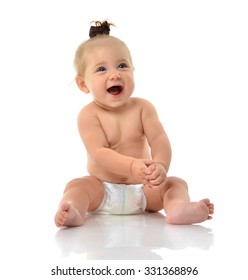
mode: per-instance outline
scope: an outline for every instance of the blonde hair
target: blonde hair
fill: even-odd
[[[121,40],[115,37],[109,35],[103,34],[99,34],[81,43],[77,49],[75,53],[74,62],[74,67],[76,71],[76,76],[83,76],[86,66],[86,54],[95,47],[98,47],[108,41],[119,44],[124,47],[127,51],[131,65],[133,68],[132,58],[129,50],[126,44]]]

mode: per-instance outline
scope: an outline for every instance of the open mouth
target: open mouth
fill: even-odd
[[[117,95],[121,93],[123,89],[123,87],[121,86],[113,86],[108,89],[107,90],[110,94],[115,95]]]

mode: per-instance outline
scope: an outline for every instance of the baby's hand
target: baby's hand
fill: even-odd
[[[145,178],[148,182],[150,187],[155,187],[164,186],[167,180],[167,173],[165,168],[162,164],[158,163],[154,163],[149,166],[148,165],[147,174]]]
[[[132,164],[131,168],[133,177],[139,182],[142,183],[147,184],[146,177],[148,170],[148,166],[154,163],[152,160],[140,159],[135,159]]]

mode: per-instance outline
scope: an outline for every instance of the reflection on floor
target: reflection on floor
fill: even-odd
[[[79,254],[84,255],[85,259],[92,260],[120,260],[124,259],[128,260],[155,260],[163,259],[163,255],[157,253],[164,249],[179,250],[189,248],[197,248],[200,250],[208,250],[213,245],[214,239],[212,230],[201,225],[170,225],[165,223],[164,215],[161,213],[147,213],[143,215],[129,215],[125,216],[113,215],[88,215],[83,226],[74,228],[62,228],[57,231],[55,237],[56,242],[63,257],[67,257],[71,254]]]

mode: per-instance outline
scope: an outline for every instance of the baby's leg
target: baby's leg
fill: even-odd
[[[214,205],[210,203],[209,199],[204,199],[198,202],[190,202],[187,185],[183,180],[176,177],[169,177],[165,187],[161,188],[162,187],[152,188],[146,186],[144,190],[147,200],[147,211],[159,211],[164,209],[166,213],[166,222],[173,224],[188,224],[199,223],[212,218],[211,216],[214,212]]]
[[[167,187],[168,188],[165,192],[163,198],[164,209],[166,213],[166,219],[167,223],[176,224],[188,224],[199,223],[212,218],[211,216],[214,212],[214,206],[209,199],[204,199],[197,202],[190,202],[190,197],[189,199],[187,184],[182,180],[178,178],[174,177],[168,178]]]
[[[93,177],[86,177],[75,179],[69,182],[66,187],[64,193],[63,197],[61,201],[57,212],[55,216],[55,223],[58,227],[67,226],[79,226],[83,224],[85,215],[87,211],[92,211],[96,210],[101,203],[104,196],[104,190],[102,185],[100,181]]]

